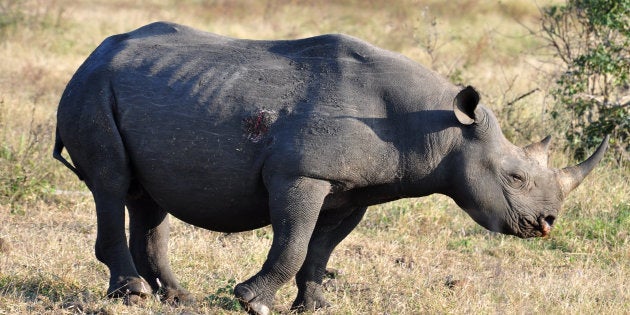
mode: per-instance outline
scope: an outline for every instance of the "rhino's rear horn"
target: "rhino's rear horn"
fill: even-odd
[[[608,147],[609,135],[607,135],[597,149],[588,159],[577,165],[564,168],[565,169],[560,170],[558,177],[562,192],[565,197],[574,189],[575,189],[600,161],[603,157]]]
[[[551,136],[549,135],[539,142],[534,143],[530,144],[523,148],[527,155],[535,160],[542,166],[547,167],[548,165],[548,148],[551,141]]]

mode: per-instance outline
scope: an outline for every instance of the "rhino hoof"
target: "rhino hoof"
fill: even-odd
[[[134,306],[134,305],[138,306],[143,305],[146,300],[147,299],[143,296],[142,296],[135,294],[127,294],[123,299],[124,302],[123,303],[128,306]]]
[[[329,302],[324,299],[320,297],[316,299],[302,300],[300,301],[296,300],[291,307],[291,310],[300,313],[308,311],[315,311],[319,309],[331,307],[332,306]]]
[[[247,306],[244,306],[249,315],[269,315],[270,313],[270,309],[265,305],[261,303],[255,302],[253,303],[247,303]]]
[[[235,287],[234,292],[235,295],[241,305],[249,314],[256,315],[270,315],[270,308],[261,302],[256,300],[257,296],[246,284],[240,284]]]
[[[158,294],[161,301],[167,304],[175,306],[180,305],[187,305],[194,304],[195,300],[193,296],[185,289],[161,289]]]
[[[152,294],[151,288],[145,280],[141,278],[129,277],[125,279],[118,282],[112,286],[108,290],[107,297],[112,298],[123,298],[126,305],[133,305],[140,304],[148,297]]]

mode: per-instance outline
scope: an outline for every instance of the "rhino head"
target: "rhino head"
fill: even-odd
[[[524,238],[548,235],[561,207],[562,202],[571,191],[577,187],[602,158],[607,149],[608,135],[601,143],[595,153],[582,163],[561,169],[548,167],[548,155],[547,151],[550,141],[549,135],[540,142],[531,144],[522,148],[512,144],[503,136],[496,118],[491,111],[479,105],[479,94],[471,87],[467,87],[458,93],[454,101],[453,107],[456,118],[461,123],[462,141],[461,149],[456,155],[455,161],[460,164],[453,180],[457,187],[449,194],[475,221],[489,230],[518,236]]]

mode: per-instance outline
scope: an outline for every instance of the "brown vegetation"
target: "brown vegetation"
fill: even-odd
[[[202,230],[175,220],[170,241],[172,266],[182,282],[197,298],[197,303],[176,308],[150,300],[139,307],[126,307],[119,301],[104,299],[108,275],[106,267],[93,256],[96,223],[93,204],[82,183],[73,174],[51,158],[56,105],[63,88],[81,62],[106,36],[131,30],[155,20],[167,20],[230,36],[259,39],[303,37],[323,33],[346,33],[398,52],[433,68],[457,83],[471,84],[483,92],[483,101],[497,112],[507,137],[520,146],[547,134],[562,135],[564,126],[554,126],[545,116],[549,83],[546,75],[555,69],[541,43],[520,24],[535,30],[539,17],[538,8],[529,0],[508,1],[470,0],[465,1],[409,0],[385,1],[239,1],[152,0],[138,1],[0,0],[0,219],[0,314],[38,313],[139,313],[239,313],[237,304],[232,298],[231,287],[259,270],[272,240],[271,228],[229,235]],[[630,196],[629,170],[609,164],[598,167],[585,183],[570,196],[549,238],[525,240],[484,231],[448,199],[438,196],[400,201],[370,208],[362,224],[336,249],[329,266],[337,270],[326,281],[327,296],[334,306],[322,314],[517,313],[615,313],[630,309]],[[281,289],[276,299],[277,311],[286,313],[297,289],[289,284]],[[557,150],[552,163],[557,166],[571,163],[569,155]]]

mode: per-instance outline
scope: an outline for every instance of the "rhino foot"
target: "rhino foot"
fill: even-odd
[[[262,300],[261,296],[254,293],[253,289],[250,289],[248,285],[244,284],[238,284],[234,289],[234,294],[243,308],[250,314],[255,315],[269,315],[271,312],[269,307]]]
[[[194,304],[195,300],[193,296],[186,290],[181,288],[174,289],[170,288],[161,288],[158,294],[160,301],[173,306],[182,305],[187,305]]]
[[[305,296],[296,298],[291,307],[291,310],[299,313],[307,311],[314,311],[323,308],[327,308],[332,305],[323,297],[323,293],[319,289],[318,291],[310,295]]]
[[[133,305],[140,304],[148,297],[152,295],[151,287],[144,279],[136,277],[128,277],[122,280],[121,280],[110,286],[107,292],[107,297],[112,298],[123,298],[125,304],[129,305]]]

